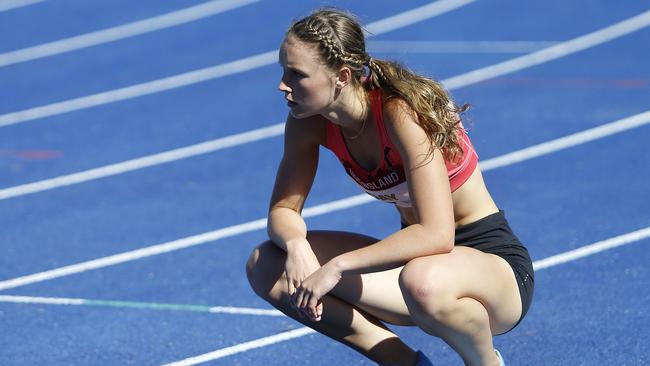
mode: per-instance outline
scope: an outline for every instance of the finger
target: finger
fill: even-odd
[[[317,312],[317,316],[319,320],[322,316],[323,312],[323,303],[321,302],[319,302],[316,308]]]
[[[301,309],[308,310],[308,307],[311,296],[312,297],[311,293],[307,292],[308,291],[303,290],[303,295],[300,300],[301,300],[298,304]]]
[[[310,300],[308,304],[308,307],[311,318],[315,320],[317,317],[318,319],[317,309],[318,301],[314,295]]]
[[[287,292],[289,303],[292,307],[293,305],[292,296],[292,292],[291,285],[289,280],[287,280]]]
[[[301,304],[303,300],[304,295],[304,291],[301,287],[297,287],[295,292],[293,298],[294,303],[297,309],[302,309]]]
[[[288,278],[287,279],[287,284],[288,294],[290,298],[290,300],[295,291],[295,287],[292,280]]]

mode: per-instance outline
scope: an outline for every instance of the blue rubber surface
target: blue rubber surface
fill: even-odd
[[[249,288],[243,268],[249,252],[265,238],[265,230],[259,229],[187,248],[88,271],[0,290],[0,365],[161,365],[302,327],[286,317],[199,312],[210,306],[270,309]],[[0,285],[8,280],[176,240],[264,218],[282,148],[281,135],[193,157],[91,181],[0,200]],[[271,65],[157,93],[0,127],[0,190],[126,161],[280,123],[288,112],[277,87],[281,68]],[[539,260],[593,243],[650,227],[650,126],[646,125],[483,173],[489,190],[534,258]],[[571,55],[451,91],[457,102],[473,105],[466,117],[470,135],[482,161],[648,111],[650,97],[650,28],[645,28]],[[182,25],[35,60],[0,67],[0,115],[91,95],[226,63],[277,49],[288,25],[323,2],[260,1]],[[509,365],[647,365],[650,361],[645,340],[650,336],[650,271],[648,267],[650,239],[646,237],[626,245],[538,271],[534,303],[526,319],[513,331],[494,340]],[[373,37],[377,41],[516,41],[561,42],[598,30],[649,10],[644,1],[585,5],[560,0],[522,4],[502,0],[476,2],[447,13]],[[161,15],[203,3],[199,1],[92,1],[69,0],[43,2],[0,13],[0,54]],[[216,365],[371,365],[358,354],[316,333],[302,337],[226,356],[210,362]],[[398,59],[414,69],[442,80],[523,55],[523,53],[374,53],[372,57]],[[392,207],[374,202],[306,219],[310,228],[355,231],[381,238],[398,229],[399,219]],[[306,206],[319,205],[360,193],[328,151],[322,150],[318,175]],[[462,361],[442,342],[415,328],[393,327],[413,348],[422,349],[438,365],[459,365]],[[352,10],[367,24],[411,9],[425,3],[332,1],[332,5]],[[4,295],[119,301],[111,306],[97,304],[90,306],[3,302]],[[154,304],[183,304],[177,310],[161,309]]]

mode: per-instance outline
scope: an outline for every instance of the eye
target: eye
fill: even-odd
[[[307,76],[303,73],[299,71],[294,69],[290,69],[290,73],[295,76],[302,78]]]

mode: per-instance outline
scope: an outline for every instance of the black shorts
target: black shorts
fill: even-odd
[[[504,259],[511,267],[517,280],[522,306],[522,314],[516,325],[520,322],[526,314],[531,304],[534,290],[534,273],[531,259],[527,250],[514,234],[508,224],[503,211],[499,211],[469,224],[457,228],[455,234],[455,245],[471,247],[486,253],[494,254]],[[402,223],[402,228],[406,227]]]

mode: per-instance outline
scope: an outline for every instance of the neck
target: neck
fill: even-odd
[[[360,134],[362,127],[369,116],[370,106],[364,90],[357,91],[351,88],[343,88],[327,110],[322,115],[329,120],[339,125],[350,135]]]

